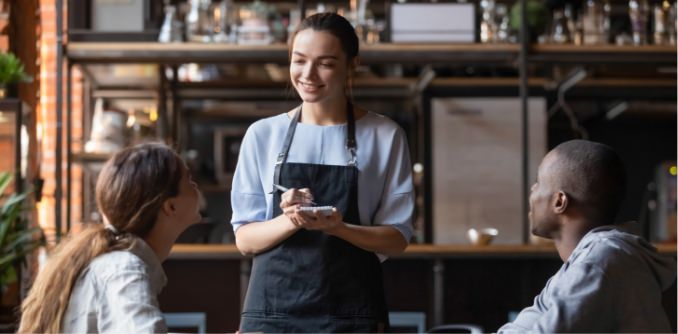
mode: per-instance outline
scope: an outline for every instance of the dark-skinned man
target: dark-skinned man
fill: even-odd
[[[537,180],[531,189],[529,218],[533,234],[553,240],[564,264],[535,299],[533,305],[522,310],[514,321],[500,328],[498,333],[525,332],[551,333],[562,332],[672,332],[661,302],[662,294],[676,280],[676,263],[674,259],[660,255],[647,241],[629,232],[629,226],[615,225],[615,219],[625,193],[625,172],[620,158],[611,148],[602,144],[581,140],[572,140],[559,145],[545,156],[539,168]]]

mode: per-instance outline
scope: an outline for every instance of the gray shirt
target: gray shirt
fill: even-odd
[[[74,286],[62,325],[63,332],[91,333],[150,333],[167,332],[166,325],[158,306],[157,296],[166,283],[166,277],[157,257],[150,247],[141,239],[135,237],[131,249],[123,251],[115,251],[98,256],[82,272]]]
[[[673,258],[658,254],[655,248],[640,237],[628,233],[618,226],[601,226],[587,233],[561,268],[547,283],[544,289],[535,299],[533,305],[521,311],[514,321],[505,325],[499,329],[498,333],[521,332],[555,333],[560,332],[635,332],[639,333],[654,332],[671,332],[671,328],[661,302],[663,293],[676,280],[676,262]]]

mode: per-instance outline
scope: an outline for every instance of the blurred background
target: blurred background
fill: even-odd
[[[495,330],[531,301],[562,263],[550,243],[529,235],[526,197],[544,153],[565,140],[584,138],[604,143],[618,150],[628,170],[628,193],[618,221],[638,220],[641,233],[666,254],[676,254],[676,2],[664,0],[529,0],[415,1],[365,0],[271,0],[267,1],[215,0],[0,0],[0,135],[1,169],[14,176],[6,194],[33,191],[26,201],[25,225],[42,228],[48,249],[68,234],[101,220],[94,201],[94,187],[101,164],[121,147],[147,141],[162,141],[174,146],[187,162],[201,190],[204,222],[185,231],[164,267],[170,280],[159,300],[175,331],[228,332],[237,328],[251,261],[236,250],[230,220],[230,186],[243,134],[253,121],[287,111],[301,103],[289,83],[287,40],[304,16],[331,10],[349,18],[361,40],[361,62],[352,91],[356,104],[394,119],[408,134],[417,199],[414,237],[406,253],[382,264],[394,332],[422,332],[439,325],[469,323],[487,332]],[[0,321],[11,332],[15,307],[42,258],[30,253],[13,264],[18,277],[2,282]],[[675,283],[665,304],[676,331]]]

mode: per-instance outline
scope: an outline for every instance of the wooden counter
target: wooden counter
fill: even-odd
[[[556,249],[550,245],[537,246],[533,245],[491,245],[487,246],[455,245],[411,244],[404,253],[394,258],[419,258],[423,259],[450,258],[491,257],[497,258],[512,257],[557,257]],[[236,259],[245,258],[238,250],[234,244],[178,244],[173,247],[169,258],[174,260],[207,259]],[[665,254],[676,254],[677,248],[675,243],[671,244],[660,244],[656,245],[660,253]]]
[[[530,304],[546,282],[563,264],[552,245],[492,245],[488,246],[411,244],[404,253],[385,262],[382,266],[387,303],[392,311],[421,312],[426,314],[428,327],[445,323],[471,322],[482,325],[489,331],[495,330],[505,322],[508,311],[517,311]],[[208,332],[232,332],[238,325],[241,307],[247,288],[251,266],[251,257],[242,256],[234,244],[179,244],[174,246],[168,260],[163,264],[168,278],[168,284],[159,298],[164,312],[204,312],[207,316]],[[662,254],[676,255],[676,244],[662,244],[657,247]],[[675,297],[667,310],[675,310]],[[667,293],[675,294],[675,288]]]

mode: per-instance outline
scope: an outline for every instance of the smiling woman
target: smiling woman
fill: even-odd
[[[305,29],[297,33],[293,41],[290,70],[290,76],[294,87],[304,102],[325,104],[330,106],[338,104],[338,108],[345,104],[346,88],[350,89],[350,80],[353,70],[357,65],[358,59],[357,55],[349,55],[345,53],[339,39],[329,32],[321,30]],[[345,121],[345,113],[331,113],[344,119],[333,120],[340,123]]]
[[[300,106],[288,112],[258,121],[249,128],[243,140],[231,194],[236,244],[242,253],[255,255],[240,325],[240,332],[378,332],[388,329],[388,318],[382,283],[381,261],[404,250],[412,234],[411,222],[414,200],[409,153],[404,131],[390,119],[353,105],[350,92],[353,71],[358,64],[358,39],[350,23],[338,14],[324,13],[306,17],[292,37],[289,54],[291,82],[302,101]],[[332,206],[329,210],[304,208],[315,203],[320,207]]]

